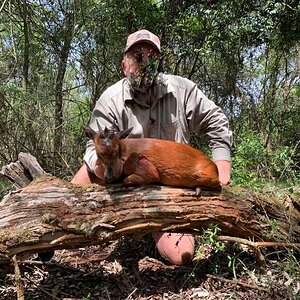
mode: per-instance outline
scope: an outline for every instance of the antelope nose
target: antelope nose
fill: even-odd
[[[114,181],[114,178],[105,177],[105,182],[110,183]]]
[[[106,182],[110,183],[111,182],[115,179],[113,170],[110,168],[109,169],[108,167],[107,172],[105,172],[105,176],[104,177]]]

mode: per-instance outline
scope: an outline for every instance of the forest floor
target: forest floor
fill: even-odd
[[[19,264],[21,269],[25,300],[47,300],[58,299],[63,300],[130,299],[147,300],[172,299],[176,300],[191,299],[279,299],[300,299],[300,278],[299,259],[293,251],[284,249],[274,249],[264,253],[266,260],[266,266],[261,274],[253,253],[248,249],[232,244],[225,245],[225,249],[214,249],[209,245],[203,246],[201,255],[187,266],[182,267],[170,265],[156,253],[155,246],[150,236],[147,236],[138,241],[127,238],[100,246],[93,246],[72,250],[65,250],[55,251],[55,255],[49,262],[43,263],[36,256]],[[11,274],[0,280],[0,300],[17,300],[15,275]]]

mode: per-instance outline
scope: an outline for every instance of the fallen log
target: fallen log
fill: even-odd
[[[125,187],[119,184],[106,186],[92,185],[79,186],[51,176],[37,177],[35,180],[26,186],[5,196],[0,204],[0,265],[8,264],[15,254],[19,259],[26,258],[29,254],[60,249],[67,249],[99,244],[128,235],[137,238],[151,232],[158,231],[174,231],[191,232],[197,234],[209,226],[216,225],[220,228],[222,234],[254,241],[300,243],[300,213],[293,205],[285,208],[282,203],[273,199],[267,199],[236,187],[224,187],[222,193],[208,192],[202,192],[202,196],[196,196],[193,190],[161,186]]]

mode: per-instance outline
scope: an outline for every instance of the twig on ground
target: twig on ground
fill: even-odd
[[[219,236],[216,240],[221,241],[235,242],[237,243],[246,245],[251,247],[255,253],[256,259],[259,265],[261,270],[264,270],[266,265],[265,257],[261,254],[260,249],[260,248],[269,247],[276,247],[295,248],[300,249],[300,243],[295,243],[275,242],[255,242],[245,239],[236,237],[226,236]]]
[[[137,288],[135,288],[127,297],[125,300],[127,300],[131,299],[131,295],[132,297],[133,295],[137,290]]]
[[[14,255],[12,259],[14,266],[15,278],[16,284],[17,300],[24,300],[24,288],[23,283],[21,278],[21,274],[18,263],[16,257],[16,255]]]
[[[300,250],[300,243],[296,243],[276,242],[255,242],[245,239],[236,237],[226,236],[219,236],[217,239],[217,240],[222,241],[229,241],[247,245],[253,247],[253,248],[257,248],[262,247],[260,248],[267,247],[278,247],[295,248],[299,248]]]
[[[238,285],[248,288],[255,289],[260,291],[269,292],[267,289],[254,285],[248,284],[243,282],[239,280],[234,280],[226,279],[222,277],[217,276],[209,274],[205,275],[209,278],[227,283],[229,283],[235,285],[235,286]]]

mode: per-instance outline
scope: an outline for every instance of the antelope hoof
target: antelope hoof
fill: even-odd
[[[201,188],[200,187],[196,187],[195,194],[195,196],[201,196]]]

